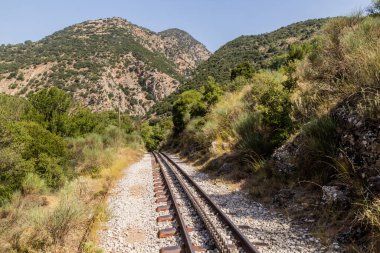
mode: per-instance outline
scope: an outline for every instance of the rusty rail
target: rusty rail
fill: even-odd
[[[182,168],[164,153],[159,153],[159,155],[163,156],[169,163],[173,165],[176,169],[191,185],[198,192],[208,205],[212,207],[213,210],[217,215],[223,222],[231,231],[238,242],[245,252],[252,253],[260,253],[254,246],[244,235],[239,229],[232,221],[210,198],[195,182]],[[226,245],[222,245],[216,243],[218,248],[223,252],[230,252],[228,248],[226,250]],[[214,238],[214,240],[218,241],[218,238]],[[169,169],[171,169],[169,165],[167,164]],[[177,176],[177,178],[180,183],[180,180]],[[204,215],[200,214],[201,218]],[[210,228],[207,226],[208,230]],[[207,224],[207,221],[204,223]],[[192,193],[187,193],[190,194]],[[191,196],[190,199],[191,201]]]
[[[160,160],[155,152],[153,152],[154,157],[160,168],[159,170],[162,176],[163,176],[164,182],[166,184],[170,199],[172,200],[172,204],[175,214],[176,219],[180,229],[181,234],[183,238],[184,243],[183,247],[185,252],[188,253],[195,253],[195,250],[190,238],[188,231],[181,213],[176,202],[174,198],[174,195],[170,187],[168,179],[168,176],[164,170],[162,170],[162,164]]]

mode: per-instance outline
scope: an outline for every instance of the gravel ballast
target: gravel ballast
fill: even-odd
[[[118,182],[116,186],[110,193],[108,201],[108,208],[110,212],[110,220],[105,223],[104,229],[100,231],[100,247],[105,252],[113,253],[130,252],[139,252],[143,253],[150,252],[158,252],[161,247],[169,245],[175,245],[175,242],[171,242],[170,239],[157,239],[158,226],[156,222],[157,214],[155,210],[157,205],[154,201],[151,159],[150,154],[146,154],[141,160],[125,170],[123,178]]]
[[[160,204],[156,204],[153,191],[153,183],[151,159],[150,154],[146,154],[141,160],[125,170],[123,177],[111,192],[107,202],[110,213],[110,219],[104,225],[104,229],[99,232],[100,247],[105,252],[113,253],[124,252],[159,252],[160,248],[177,244],[176,237],[161,239],[156,238],[158,231],[165,224],[157,224],[156,219],[158,215],[154,209]],[[227,186],[217,185],[204,173],[183,162],[178,157],[171,155],[172,159],[179,164],[222,209],[241,229],[251,242],[257,245],[260,252],[339,252],[339,245],[325,247],[315,238],[308,233],[307,229],[294,225],[280,214],[269,211],[259,203],[253,201],[244,192],[230,190]]]

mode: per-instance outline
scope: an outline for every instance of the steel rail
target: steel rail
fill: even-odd
[[[195,250],[193,245],[189,234],[183,218],[175,199],[174,200],[174,195],[171,189],[169,184],[168,177],[166,174],[166,172],[162,169],[162,165],[155,152],[153,152],[154,157],[160,168],[160,170],[163,176],[164,182],[166,184],[169,195],[170,199],[171,198],[175,216],[179,226],[181,234],[182,234],[184,243],[184,249],[186,253],[195,253]]]
[[[232,221],[210,198],[195,182],[182,168],[169,157],[164,153],[158,153],[160,154],[166,158],[180,173],[183,177],[191,183],[191,184],[206,201],[213,209],[216,213],[229,228],[232,232],[235,237],[240,244],[240,245],[246,252],[251,253],[259,253],[259,252],[254,246],[239,229]]]
[[[208,216],[205,210],[203,209],[201,204],[194,194],[190,192],[189,188],[186,185],[182,178],[181,178],[176,174],[177,172],[171,168],[171,164],[170,166],[163,157],[164,156],[159,155],[159,157],[166,166],[174,175],[174,176],[182,188],[185,192],[192,205],[203,222],[206,228],[206,229],[213,239],[216,246],[221,253],[234,253],[238,252],[236,248],[229,245],[220,233]]]

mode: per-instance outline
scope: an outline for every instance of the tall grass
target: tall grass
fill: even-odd
[[[371,252],[377,252],[380,248],[380,198],[375,198],[372,202],[366,203],[364,204],[363,209],[359,217],[362,221],[369,225],[371,229],[371,240],[368,248],[371,249]]]
[[[16,193],[11,203],[6,208],[8,212],[3,218],[0,224],[4,230],[3,234],[0,234],[0,240],[1,244],[0,249],[1,252],[46,252],[50,250],[61,250],[65,243],[70,233],[77,231],[78,227],[83,225],[86,218],[85,213],[86,207],[84,202],[80,200],[79,187],[81,186],[75,182],[68,184],[61,190],[57,199],[57,203],[53,205],[47,206],[42,197],[36,197],[30,198],[21,196]]]
[[[44,193],[48,191],[45,181],[42,179],[37,175],[33,173],[28,173],[25,177],[22,183],[22,193],[25,194],[33,194]]]
[[[333,159],[336,155],[338,150],[338,134],[336,128],[337,126],[335,121],[330,116],[326,116],[316,119],[308,123],[301,130],[302,140],[300,151],[296,158],[296,162],[299,174],[304,178],[311,179],[315,179],[320,183],[325,183],[331,180],[331,175],[338,173],[334,168],[334,161]]]
[[[62,190],[60,200],[57,206],[50,212],[45,216],[44,226],[50,235],[54,244],[58,244],[63,245],[67,236],[70,231],[77,230],[78,227],[83,226],[86,219],[85,214],[86,209],[84,203],[80,199],[80,185],[74,183],[68,185]]]
[[[298,88],[293,96],[293,100],[298,118],[306,121],[312,118],[319,117],[331,110],[335,105],[350,95],[359,92],[364,88],[372,88],[378,91],[380,87],[380,19],[377,17],[366,17],[355,16],[338,18],[328,23],[323,32],[317,40],[317,46],[305,60],[298,65],[297,70],[297,75],[299,79]]]
[[[117,150],[127,145],[127,140],[130,140],[137,148],[141,143],[142,142],[135,137],[128,137],[123,131],[116,127],[112,126],[106,128],[103,134],[92,133],[83,137],[70,140],[70,147],[72,159],[77,172],[79,173],[96,174],[104,168],[110,166],[117,153]]]
[[[207,115],[203,118],[198,117],[191,120],[187,125],[181,136],[180,145],[186,149],[194,146],[199,150],[207,150],[212,153],[213,156],[228,151],[228,147],[231,147],[236,141],[237,137],[233,127],[240,114],[247,110],[245,100],[244,102],[244,97],[251,88],[247,86],[241,89],[241,90],[225,94],[225,98],[220,101],[212,107]],[[211,145],[213,145],[214,149],[209,149]]]

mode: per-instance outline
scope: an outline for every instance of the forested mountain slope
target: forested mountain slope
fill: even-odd
[[[199,64],[210,56],[210,52],[206,48],[187,33],[178,29],[170,29],[160,33],[156,33],[120,18],[111,18],[84,22],[68,27],[36,42],[27,41],[20,45],[0,45],[0,91],[10,94],[23,96],[47,86],[55,86],[71,92],[77,100],[97,111],[113,109],[120,107],[122,111],[127,111],[134,115],[142,115],[154,104],[173,92],[182,81],[186,79]]]
[[[235,66],[242,62],[249,62],[257,69],[269,67],[273,64],[277,57],[287,52],[289,45],[298,42],[302,43],[308,40],[314,36],[328,19],[313,19],[311,20],[299,22],[280,28],[272,32],[258,35],[241,36],[227,43],[219,49],[206,61],[198,67],[193,81],[196,83],[206,80],[208,76],[212,76],[219,82],[223,82],[230,79],[230,72]]]

